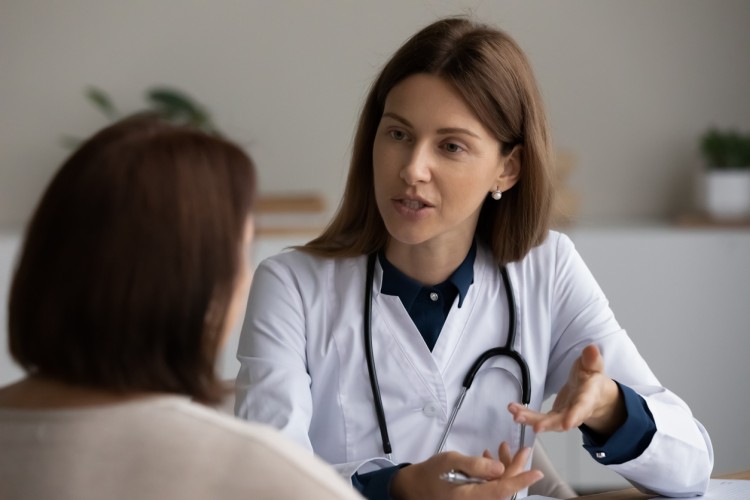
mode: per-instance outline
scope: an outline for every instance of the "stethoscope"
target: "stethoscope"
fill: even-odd
[[[515,301],[506,266],[499,266],[504,285],[508,302],[509,314],[509,324],[507,340],[504,346],[490,349],[481,354],[474,362],[464,378],[462,389],[457,399],[447,424],[435,453],[441,453],[468,390],[472,384],[475,376],[480,368],[488,359],[498,356],[506,356],[514,360],[520,368],[521,374],[521,381],[522,405],[528,406],[530,399],[530,377],[528,365],[522,355],[513,348],[516,332]],[[392,447],[390,443],[373,355],[371,327],[372,293],[376,253],[371,253],[368,258],[367,265],[364,306],[364,336],[366,356],[375,409],[382,441],[383,450],[387,458],[391,460]],[[525,424],[521,424],[521,432],[519,442],[519,449],[523,448],[525,441]]]

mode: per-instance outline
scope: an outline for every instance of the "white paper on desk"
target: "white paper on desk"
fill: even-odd
[[[711,479],[709,485],[708,492],[702,497],[697,497],[703,500],[747,500],[750,496],[750,480]],[[654,500],[668,498],[666,497],[654,497]]]

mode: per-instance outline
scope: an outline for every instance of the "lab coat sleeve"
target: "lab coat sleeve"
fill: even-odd
[[[311,381],[306,369],[305,338],[305,320],[300,296],[284,267],[265,260],[258,268],[254,276],[238,347],[238,357],[240,368],[236,382],[235,412],[238,417],[271,425],[310,450],[311,445],[307,432],[312,412],[312,401],[310,391]]]
[[[298,279],[287,266],[271,259],[263,261],[254,274],[238,348],[239,371],[236,381],[235,413],[239,418],[271,425],[310,451],[314,452],[309,435],[313,406],[311,391],[311,380],[307,367],[305,306]],[[396,465],[381,457],[376,457],[372,459],[346,463],[332,464],[342,477],[349,479],[357,472],[367,472]]]
[[[697,496],[706,492],[713,463],[713,451],[710,439],[704,427],[696,420],[685,402],[661,385],[626,333],[618,324],[603,293],[571,242],[565,235],[559,235],[555,267],[554,283],[550,289],[552,296],[552,347],[544,397],[558,392],[566,381],[573,362],[579,357],[583,348],[592,343],[598,346],[604,358],[607,376],[631,388],[643,398],[653,416],[657,429],[649,445],[640,456],[626,462],[608,466],[644,492],[677,497]]]

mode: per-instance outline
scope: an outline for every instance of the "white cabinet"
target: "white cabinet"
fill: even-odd
[[[747,430],[750,364],[750,232],[746,230],[708,230],[637,226],[609,228],[573,228],[568,233],[604,291],[619,322],[627,331],[661,382],[689,403],[694,414],[708,429],[714,445],[716,474],[745,470],[750,462],[750,434]],[[542,437],[552,460],[572,485],[589,487],[610,487],[624,482],[617,476],[595,463],[581,447],[579,435],[575,432],[565,436],[553,435]]]
[[[18,249],[20,237],[17,233],[0,233],[0,386],[4,385],[21,377],[23,372],[11,359],[8,352],[7,329],[7,313],[9,289],[16,256]]]

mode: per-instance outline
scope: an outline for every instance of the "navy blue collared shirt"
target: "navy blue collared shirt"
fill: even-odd
[[[425,286],[407,276],[386,260],[382,250],[378,255],[383,272],[381,294],[398,296],[428,346],[432,351],[456,296],[460,308],[473,281],[473,266],[476,255],[475,241],[465,259],[446,281],[433,286]],[[584,425],[579,428],[583,435],[584,447],[594,459],[605,465],[622,463],[637,458],[649,445],[656,429],[653,417],[644,399],[628,387],[618,383],[627,410],[627,418],[624,424],[608,437],[601,437]],[[388,500],[391,480],[397,471],[408,464],[401,464],[365,474],[355,474],[352,479],[353,486],[369,500]]]
[[[427,344],[431,352],[454,302],[457,296],[459,309],[473,281],[473,267],[476,255],[476,242],[474,242],[465,258],[455,271],[444,281],[435,285],[425,286],[409,277],[392,265],[386,258],[383,251],[379,252],[378,256],[383,272],[381,293],[399,297],[404,307]]]

